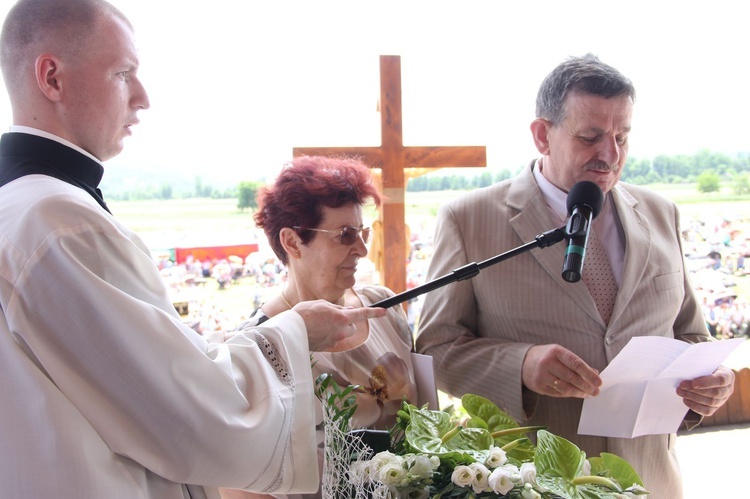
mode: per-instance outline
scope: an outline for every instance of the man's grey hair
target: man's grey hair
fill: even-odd
[[[569,58],[558,66],[544,79],[537,94],[536,107],[536,117],[545,119],[556,125],[563,121],[565,117],[565,98],[572,93],[580,93],[600,96],[606,98],[628,96],[635,102],[635,89],[631,81],[614,68],[600,61],[598,57],[590,53],[583,56]]]

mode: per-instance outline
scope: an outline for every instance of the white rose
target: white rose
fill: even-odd
[[[544,492],[548,490],[537,483],[536,479],[537,471],[534,462],[527,462],[522,464],[519,472],[521,477],[522,484],[528,484],[535,489]]]
[[[378,472],[378,480],[382,483],[390,487],[398,487],[406,484],[403,483],[406,477],[406,471],[400,463],[396,462],[390,462],[383,465]]]
[[[365,461],[357,460],[350,464],[349,474],[355,482],[359,483],[363,483],[367,481],[370,477],[370,461]]]
[[[521,479],[524,484],[529,483],[536,487],[536,473],[537,475],[535,464],[532,462],[526,462],[521,465],[520,471]]]
[[[468,466],[464,465],[459,465],[454,468],[451,478],[452,482],[462,487],[470,487],[474,480],[474,473],[473,469]]]
[[[493,470],[488,479],[488,485],[495,494],[505,495],[513,488],[514,484],[512,480],[513,475],[513,471],[504,467],[498,467]]]
[[[400,466],[403,461],[402,457],[387,451],[383,451],[375,455],[370,461],[370,473],[374,475],[385,465],[391,463],[396,463]]]
[[[511,472],[511,479],[514,483],[518,484],[522,484],[522,481],[519,468],[516,465],[512,464],[506,464],[502,467]]]
[[[474,474],[474,479],[472,483],[472,487],[475,493],[480,493],[486,491],[488,488],[488,478],[490,473],[487,467],[480,463],[475,462],[470,464],[469,467],[473,470]]]
[[[489,450],[489,454],[485,462],[488,467],[493,469],[504,464],[507,460],[506,452],[500,447],[491,446]]]
[[[413,460],[406,460],[410,465],[408,473],[419,478],[431,478],[435,469],[431,460],[425,456],[421,455],[416,455]]]

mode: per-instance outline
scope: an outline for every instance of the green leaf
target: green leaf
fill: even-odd
[[[462,406],[472,418],[467,426],[486,428],[493,436],[498,432],[520,428],[517,422],[488,399],[474,394],[465,394],[461,400]],[[525,462],[533,460],[535,451],[534,445],[529,439],[522,443],[513,447],[508,454],[509,459]],[[504,434],[502,433],[494,437],[494,445],[501,448],[517,439],[518,434],[510,432]],[[541,427],[529,427],[529,429],[520,433],[531,432]]]
[[[559,496],[571,499],[591,499],[614,498],[618,496],[617,484],[602,476],[581,476],[586,457],[585,453],[571,442],[544,430],[539,430],[536,454],[534,461],[537,471],[537,483]],[[612,484],[615,488],[606,487],[607,484]]]
[[[591,473],[597,475],[608,476],[616,481],[624,488],[631,487],[634,483],[643,487],[643,484],[639,476],[632,466],[625,460],[615,454],[607,453],[603,453],[597,458],[590,458],[589,461],[591,465]]]
[[[461,399],[461,404],[463,407],[472,418],[479,418],[484,421],[489,425],[500,428],[513,428],[519,426],[515,420],[509,416],[488,399],[474,394],[465,394]]]
[[[488,431],[481,428],[462,428],[456,432],[456,426],[448,414],[440,411],[421,410],[411,406],[410,414],[411,420],[405,432],[406,439],[411,447],[421,453],[432,454],[442,457],[450,457],[458,461],[465,462],[483,461],[487,458],[489,446],[494,442]],[[454,436],[443,443],[443,437],[452,432],[455,432]]]
[[[613,499],[620,498],[623,496],[614,491],[593,484],[574,485],[562,478],[551,476],[543,476],[537,475],[537,483],[549,491],[553,493],[553,497],[559,497],[567,499]]]
[[[466,426],[468,427],[477,428],[482,428],[486,430],[488,430],[488,426],[486,422],[483,420],[479,418],[471,418],[466,422]]]
[[[352,393],[355,390],[359,388],[359,386],[357,385],[350,385],[345,388],[345,389],[341,391],[341,398],[345,397]]]
[[[538,474],[550,474],[563,478],[567,480],[571,480],[580,474],[584,464],[587,455],[571,442],[561,437],[555,435],[545,430],[540,430],[537,435],[538,436],[536,455],[534,460]]]

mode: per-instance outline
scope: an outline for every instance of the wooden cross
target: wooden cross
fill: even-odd
[[[384,231],[384,285],[398,293],[406,290],[406,235],[404,206],[406,183],[405,168],[486,167],[486,146],[439,147],[435,146],[417,147],[404,147],[402,127],[401,78],[400,56],[380,56],[380,85],[381,147],[301,147],[292,149],[294,156],[307,155],[339,156],[343,155],[359,157],[373,168],[380,168],[382,173],[383,194],[387,197],[382,206],[382,220]]]

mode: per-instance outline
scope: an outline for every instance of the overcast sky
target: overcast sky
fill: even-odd
[[[134,22],[141,59],[140,74],[151,98],[151,109],[140,114],[141,119],[121,156],[111,161],[107,168],[159,168],[191,175],[196,172],[240,180],[265,177],[270,179],[290,157],[293,146],[371,146],[380,144],[380,121],[376,108],[379,91],[379,55],[401,55],[404,141],[406,145],[487,145],[488,164],[494,168],[514,168],[536,156],[528,126],[534,115],[534,100],[539,83],[555,65],[569,56],[592,52],[633,79],[638,93],[631,137],[631,157],[652,157],[658,154],[692,154],[704,148],[731,154],[749,151],[750,81],[748,16],[750,9],[745,1],[652,1],[647,2],[561,1],[426,1],[388,0],[368,1],[112,0]],[[4,89],[0,88],[0,124],[4,129],[12,121]],[[0,15],[4,16],[12,1],[0,0]]]

